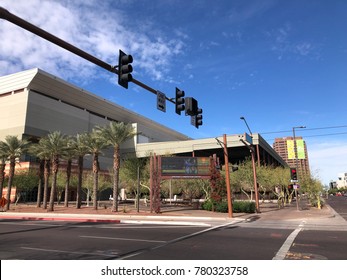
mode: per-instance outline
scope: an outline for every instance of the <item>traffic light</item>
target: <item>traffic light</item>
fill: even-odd
[[[198,108],[196,111],[196,115],[191,117],[194,118],[194,126],[197,128],[203,124],[202,119],[203,119],[202,112],[203,112],[201,108]]]
[[[186,99],[185,97],[185,109],[186,115],[195,116],[197,113],[198,108],[198,104],[197,100],[191,97],[187,97]]]
[[[291,180],[293,181],[297,181],[297,172],[296,168],[290,168]]]
[[[181,112],[185,110],[185,100],[184,95],[185,97],[185,93],[186,92],[182,91],[176,87],[175,105],[175,112],[180,115],[181,115]]]
[[[133,78],[131,74],[131,73],[133,70],[133,68],[131,64],[129,64],[133,62],[133,57],[130,55],[125,54],[122,50],[119,50],[119,54],[118,73],[118,84],[122,86],[127,89],[128,89],[128,82],[131,82]]]

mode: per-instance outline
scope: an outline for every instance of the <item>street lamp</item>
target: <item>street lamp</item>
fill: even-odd
[[[246,120],[242,115],[240,118],[240,119],[244,121],[249,131],[251,136],[252,136],[252,133],[249,126],[248,125],[247,121]]]
[[[298,170],[298,164],[297,147],[296,142],[295,129],[302,129],[307,127],[305,126],[295,126],[297,127],[293,127],[293,133],[294,151],[295,163],[295,167],[297,171],[297,182],[293,182],[296,183],[299,181]],[[296,205],[298,212],[299,210],[298,197],[297,192],[297,186],[295,189],[294,187],[296,199]]]
[[[258,213],[260,213],[259,201],[259,197],[258,188],[256,171],[255,158],[255,150],[253,144],[253,142],[249,147],[250,149],[252,161],[253,174],[254,184],[255,195],[256,211]],[[250,135],[253,139],[253,136],[249,126],[245,118],[246,117],[241,116],[240,119],[244,121],[250,133]]]

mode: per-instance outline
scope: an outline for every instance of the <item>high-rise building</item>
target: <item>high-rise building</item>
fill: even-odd
[[[297,168],[300,178],[300,174],[309,175],[310,173],[309,162],[306,143],[301,136],[295,136],[296,147],[296,151],[295,153],[294,137],[290,137],[276,138],[273,144],[274,149],[291,168]]]

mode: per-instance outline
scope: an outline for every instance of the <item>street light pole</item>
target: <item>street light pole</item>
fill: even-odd
[[[249,147],[251,153],[252,161],[253,176],[254,182],[255,198],[256,208],[256,212],[259,213],[260,213],[259,200],[258,186],[257,179],[256,171],[255,158],[255,150],[253,144],[253,142]],[[240,118],[240,119],[244,121],[250,133],[250,135],[253,139],[252,131],[250,129],[246,120],[242,115]]]
[[[228,154],[227,145],[227,141],[226,134],[223,135],[224,152],[226,175],[227,196],[228,208],[228,217],[231,218],[233,217],[232,200],[231,189],[230,180],[229,165]]]
[[[293,182],[295,183],[299,182],[299,177],[298,172],[299,174],[298,167],[298,162],[297,147],[296,142],[295,129],[300,128],[306,128],[306,126],[296,126],[298,127],[293,127],[293,133],[294,149],[295,163],[295,167],[297,171],[297,182]],[[299,211],[298,197],[297,188],[298,187],[294,188],[295,192],[296,199],[296,203],[297,211]]]
[[[248,125],[247,121],[246,120],[242,115],[240,118],[240,119],[244,121],[249,131],[251,136],[252,136],[252,133],[249,126]]]
[[[233,213],[232,196],[230,181],[229,165],[228,154],[227,143],[227,139],[226,134],[223,134],[223,142],[221,142],[218,138],[214,138],[216,139],[218,144],[223,148],[224,158],[225,168],[226,184],[227,192],[228,212],[228,217],[231,218],[233,217]]]

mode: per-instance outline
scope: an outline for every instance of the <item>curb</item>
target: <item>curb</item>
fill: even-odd
[[[84,218],[64,217],[42,217],[22,216],[14,216],[8,215],[10,216],[2,216],[1,214],[0,219],[22,220],[35,221],[62,221],[81,222],[92,222],[117,223],[121,223],[121,221],[120,220],[108,219],[88,218]]]
[[[80,217],[84,215],[80,215],[70,214],[37,214],[35,215],[31,213],[8,213],[0,213],[0,219],[15,220],[40,221],[55,221],[78,222],[106,223],[125,224],[143,224],[180,225],[187,226],[191,225],[198,226],[207,226],[209,227],[213,225],[213,223],[226,223],[232,219],[226,218],[200,217],[174,216],[126,216],[108,217],[97,215],[88,215],[84,213],[85,217]],[[231,218],[234,220],[245,220],[238,218]]]

